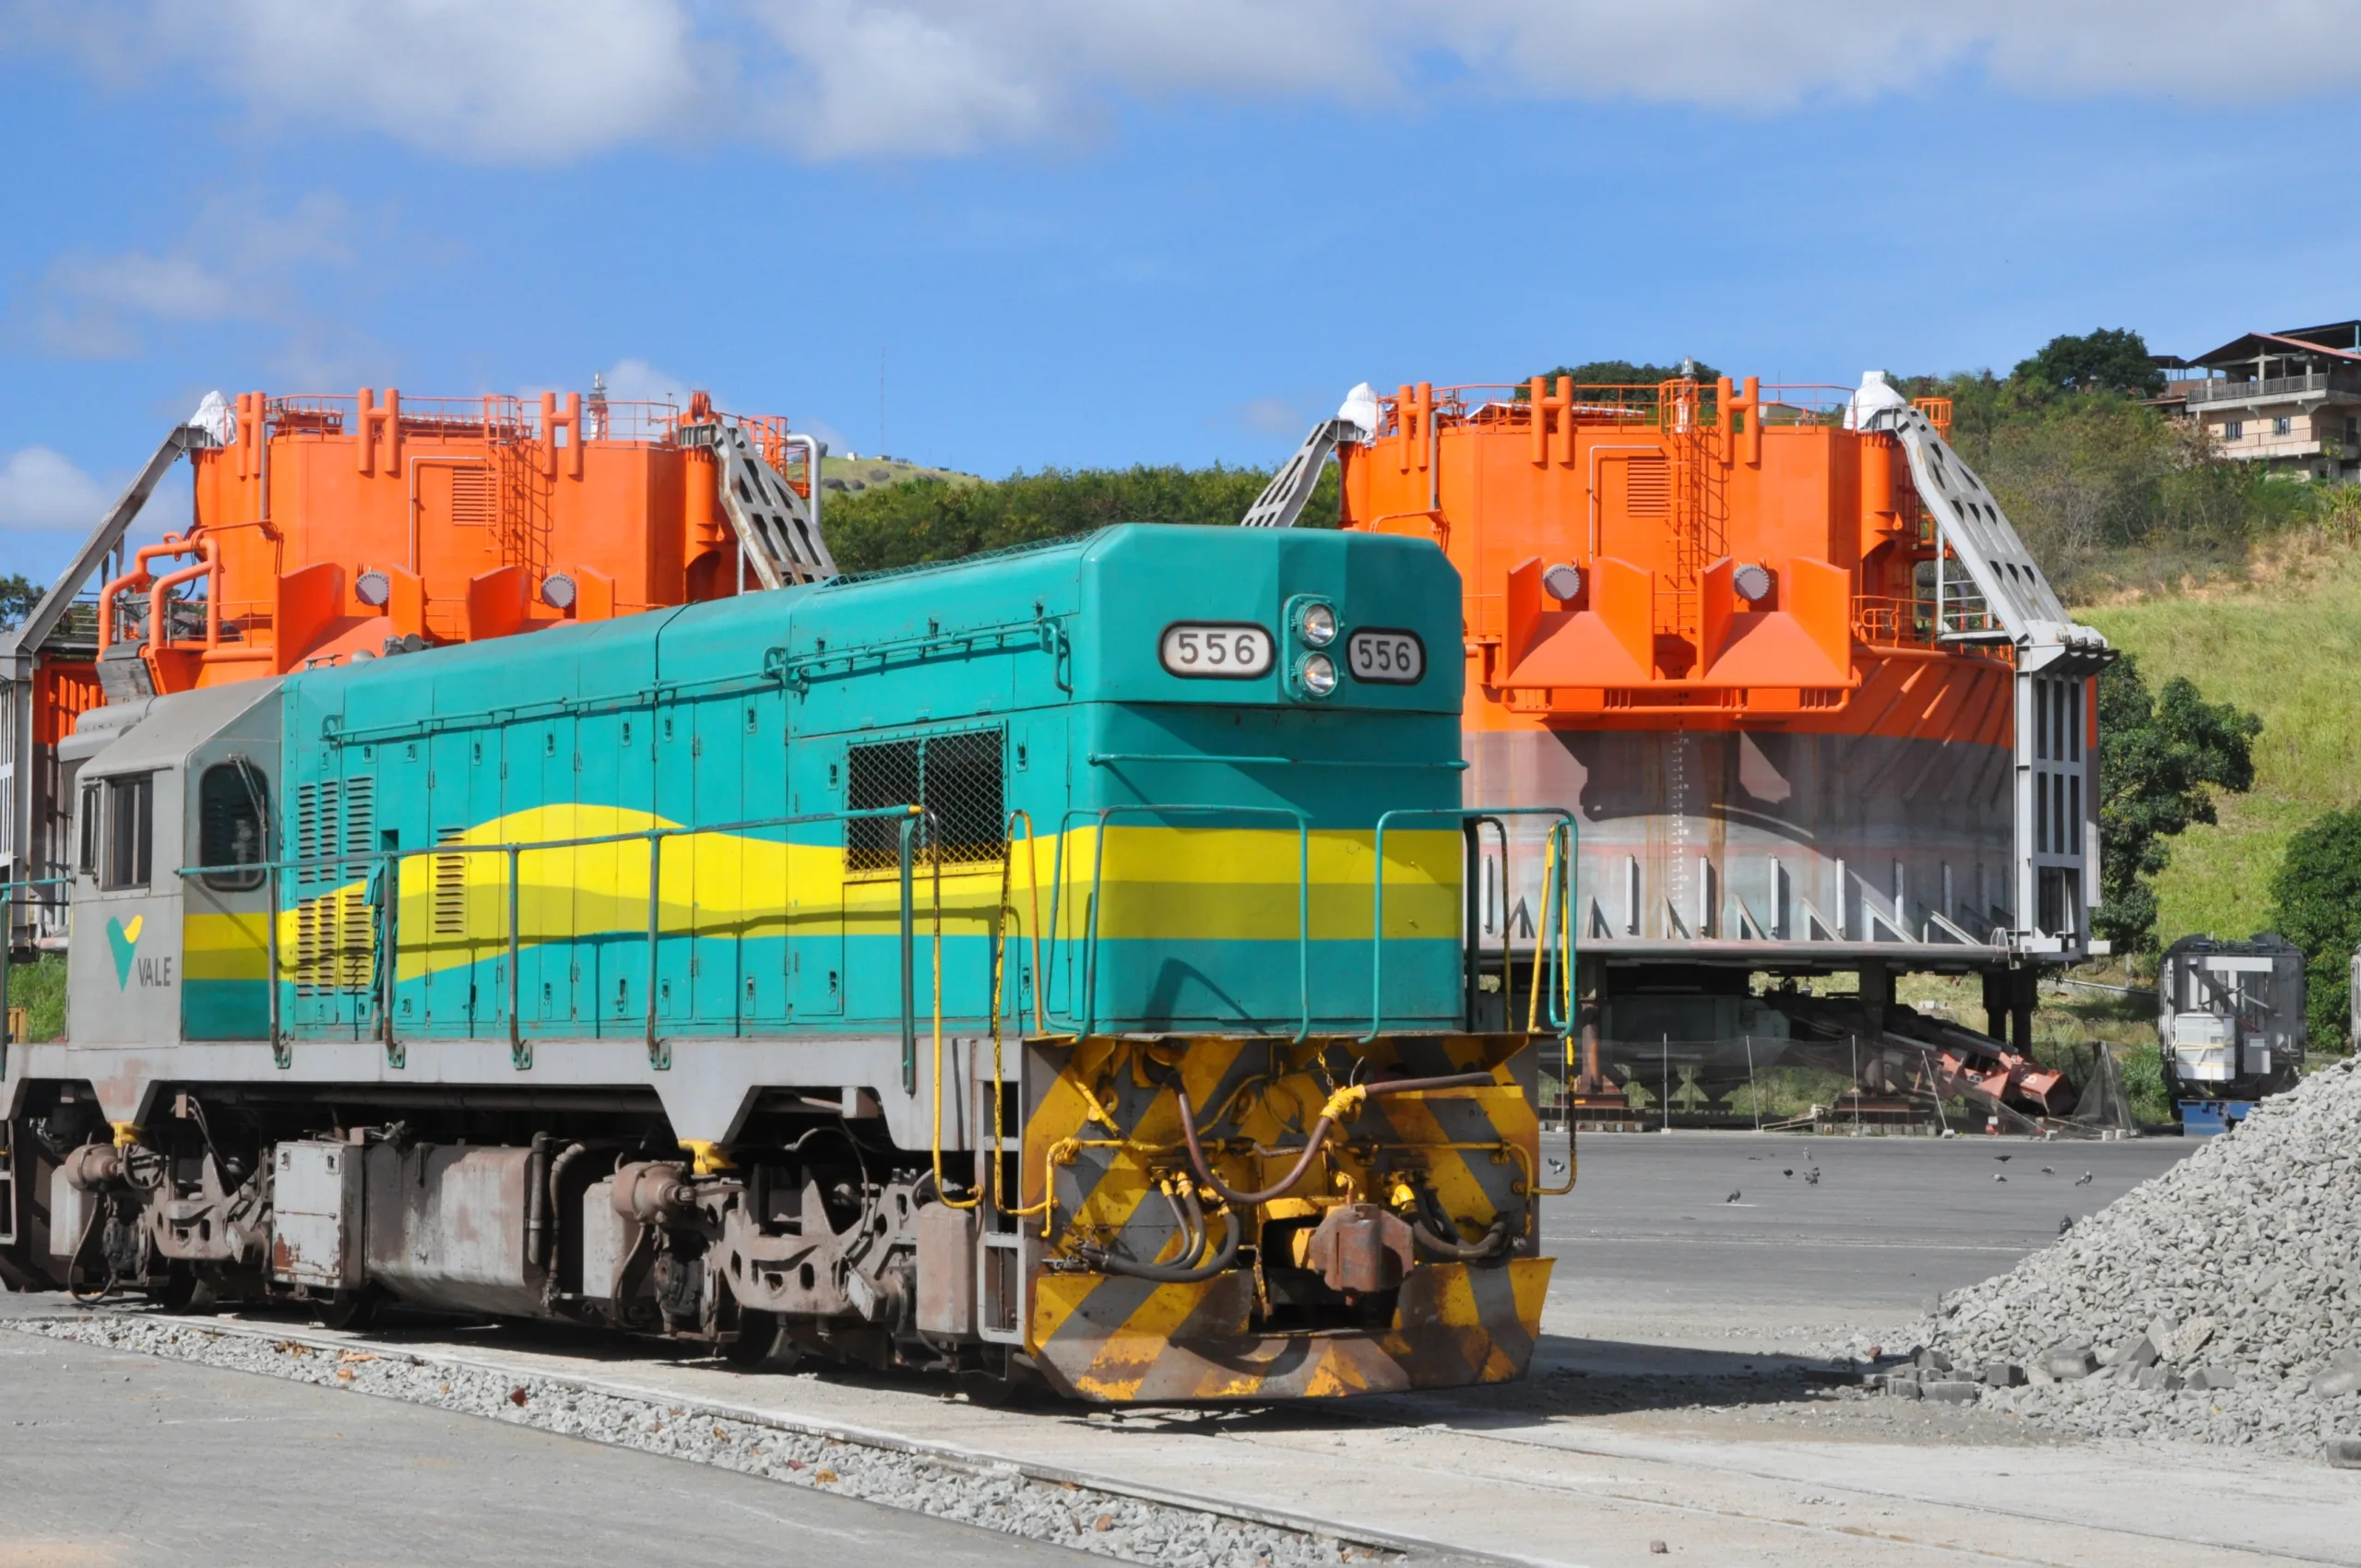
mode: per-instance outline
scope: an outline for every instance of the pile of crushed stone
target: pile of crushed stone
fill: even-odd
[[[1941,1297],[1915,1361],[1880,1378],[1889,1394],[2006,1408],[2042,1423],[2098,1435],[2181,1438],[2319,1455],[2337,1463],[2361,1463],[2361,1070],[2350,1060],[2326,1068],[2087,1220],[2008,1273]]]

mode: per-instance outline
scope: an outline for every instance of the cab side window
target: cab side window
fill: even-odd
[[[151,884],[153,841],[153,774],[112,777],[98,781],[102,804],[99,870],[101,887],[107,890],[144,889]]]
[[[200,777],[198,795],[199,865],[244,869],[209,872],[202,879],[207,887],[219,891],[249,891],[261,885],[265,877],[266,789],[260,773],[247,763],[233,761],[211,765]]]
[[[79,790],[77,856],[76,865],[79,875],[96,878],[100,866],[101,824],[102,792],[97,781],[81,783]]]

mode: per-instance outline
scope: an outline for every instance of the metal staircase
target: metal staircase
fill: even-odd
[[[819,472],[816,445],[810,468],[814,505],[809,506],[759,452],[746,429],[733,423],[682,424],[678,433],[682,445],[705,447],[717,453],[721,502],[760,584],[765,589],[825,580],[838,575],[816,521]]]
[[[2098,903],[2098,778],[2093,744],[2094,691],[2090,683],[2116,656],[2100,632],[2074,623],[1990,491],[1943,439],[1929,418],[1876,375],[1856,395],[1849,420],[1858,429],[1892,433],[1906,453],[1920,499],[1936,522],[1938,545],[1935,624],[1941,643],[2005,643],[2014,648],[2015,857],[2011,945],[2032,956],[2080,950],[2088,939],[2089,910]],[[1954,562],[1968,574],[1965,592],[1954,588],[1948,571]]]
[[[1355,387],[1335,417],[1315,425],[1240,521],[1242,528],[1289,528],[1295,525],[1317,485],[1322,469],[1342,442],[1367,443],[1374,438],[1377,414],[1375,393],[1366,383]]]

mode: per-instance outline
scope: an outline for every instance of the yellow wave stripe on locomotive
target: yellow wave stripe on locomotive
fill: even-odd
[[[1295,941],[1302,851],[1295,831],[1114,824],[1105,830],[1097,932],[1105,939]],[[657,924],[665,935],[788,936],[807,924],[854,937],[899,933],[898,869],[848,873],[842,845],[793,843],[745,834],[691,832],[664,841]],[[508,942],[508,856],[486,846],[644,832],[680,825],[635,809],[559,804],[498,817],[402,862],[398,922],[403,980],[479,957]],[[520,947],[647,929],[649,850],[643,842],[520,851],[517,933]],[[1460,921],[1460,836],[1446,830],[1389,830],[1386,842],[1385,927],[1388,938],[1457,938]],[[1376,852],[1370,830],[1313,830],[1309,840],[1310,934],[1315,940],[1366,940],[1370,932]],[[1064,834],[1063,896],[1052,897],[1061,873],[1058,836],[1044,835],[1016,847],[1010,888],[1018,932],[1032,925],[1035,891],[1045,924],[1055,905],[1061,940],[1085,936],[1099,828],[1088,825]],[[190,911],[184,927],[191,978],[262,979],[266,961],[262,914]],[[305,919],[335,927],[345,948],[374,946],[362,878],[303,899],[279,915],[282,973],[292,973]],[[945,937],[988,935],[1002,885],[998,860],[942,868],[942,922]],[[922,863],[912,873],[919,921],[931,934],[936,874]]]

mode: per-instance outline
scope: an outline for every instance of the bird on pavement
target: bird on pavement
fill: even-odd
[[[1739,1190],[1733,1190],[1726,1199],[1725,1203],[1734,1204],[1738,1202],[1742,1194]]]
[[[1993,1157],[1997,1161],[2004,1163],[2012,1158],[2012,1155],[2009,1154],[1999,1154]]]
[[[2008,1179],[2004,1174],[1995,1173],[1993,1178],[1996,1182],[2006,1182]]]
[[[2061,1217],[2058,1232],[2061,1236],[2068,1233],[2075,1221],[2071,1216]]]
[[[2089,1184],[2094,1181],[2094,1173],[2086,1170],[2073,1184],[2078,1186]]]

